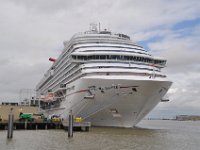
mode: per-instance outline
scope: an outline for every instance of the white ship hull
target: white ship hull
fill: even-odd
[[[77,117],[82,117],[86,121],[91,121],[92,125],[97,126],[104,126],[127,127],[132,127],[135,125],[146,115],[160,102],[161,98],[165,95],[171,84],[171,82],[167,81],[161,81],[153,79],[151,80],[147,78],[139,78],[131,79],[127,76],[128,77],[105,76],[100,78],[96,76],[97,77],[89,77],[81,78],[75,81],[68,85],[69,89],[65,99],[61,104],[59,109],[57,108],[51,109],[48,111],[48,115],[56,114],[61,116],[64,120],[68,119],[69,112],[72,111],[72,114]],[[90,88],[94,86],[96,88]],[[90,90],[88,91],[89,86]]]

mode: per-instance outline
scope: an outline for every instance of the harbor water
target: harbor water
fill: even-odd
[[[7,131],[0,131],[0,150],[196,150],[200,149],[200,121],[180,121],[158,120],[144,120],[138,124],[136,128],[132,129],[118,128],[108,128],[92,127],[89,132],[75,132],[73,138],[68,138],[67,132],[63,130],[18,130],[14,131],[13,139],[6,139]]]

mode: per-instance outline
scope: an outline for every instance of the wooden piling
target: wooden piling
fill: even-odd
[[[47,130],[48,129],[48,125],[46,123],[45,125],[45,129]]]
[[[73,137],[73,117],[72,112],[70,112],[69,116],[69,120],[68,124],[69,122],[68,129],[68,137]]]
[[[7,138],[9,139],[13,137],[13,128],[14,116],[11,112],[8,117],[9,118],[8,121],[8,127]]]
[[[37,131],[38,129],[38,125],[36,123],[35,128]]]
[[[24,125],[24,129],[27,130],[27,120],[25,120]]]

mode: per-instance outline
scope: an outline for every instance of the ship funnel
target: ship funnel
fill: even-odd
[[[50,61],[55,62],[57,60],[55,59],[50,57],[49,60]]]

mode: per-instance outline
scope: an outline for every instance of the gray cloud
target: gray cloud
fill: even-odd
[[[158,105],[157,109],[166,109],[173,110],[174,108],[174,113],[188,113],[190,109],[191,111],[196,110],[192,113],[200,114],[199,108],[200,108],[200,70],[200,51],[198,47],[200,40],[199,36],[200,34],[198,25],[196,28],[192,27],[192,32],[188,35],[181,36],[182,33],[178,30],[179,31],[174,31],[166,32],[169,34],[164,35],[161,41],[154,42],[149,44],[149,47],[156,51],[153,53],[166,57],[168,61],[167,67],[165,71],[168,75],[170,79],[174,82],[171,91],[168,95],[172,102],[165,104]]]
[[[175,72],[177,73],[181,71],[181,72],[185,72],[186,70],[190,70],[191,71],[192,69],[197,70],[200,66],[200,51],[198,47],[200,40],[199,36],[200,34],[199,30],[200,28],[198,27],[194,28],[193,27],[193,32],[192,32],[187,36],[181,36],[179,32],[180,31],[174,32],[167,32],[170,34],[166,34],[162,40],[157,42],[150,43],[149,46],[151,49],[155,51],[155,54],[158,54],[166,57],[168,61],[168,71],[171,70],[174,74]]]

